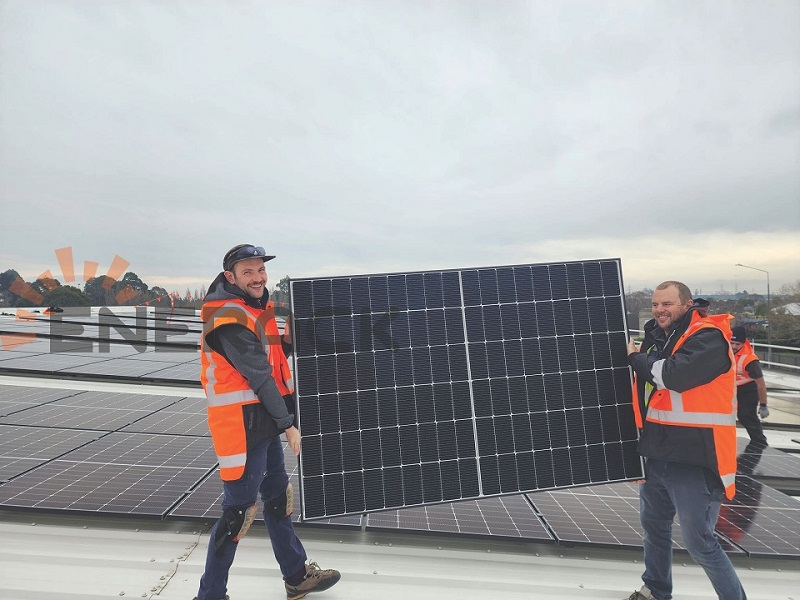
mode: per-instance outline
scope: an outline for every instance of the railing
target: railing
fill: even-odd
[[[757,342],[752,342],[753,350],[764,349],[758,353],[760,363],[768,368],[783,369],[793,372],[800,371],[800,348],[796,347],[773,345]],[[629,334],[635,337],[643,335],[644,331],[633,329],[628,329]]]
[[[752,345],[755,350],[763,347],[764,352],[756,352],[759,356],[760,362],[770,368],[786,369],[794,371],[800,371],[800,348],[766,344],[754,342]],[[762,360],[761,357],[764,353],[768,356],[770,360]]]

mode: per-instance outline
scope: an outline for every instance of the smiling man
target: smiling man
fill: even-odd
[[[679,519],[684,543],[692,558],[703,567],[719,598],[725,600],[746,600],[746,596],[733,566],[713,533],[724,495],[732,499],[735,492],[736,450],[734,367],[728,340],[731,336],[730,315],[710,315],[693,302],[689,287],[677,281],[666,281],[657,286],[652,297],[652,319],[645,324],[645,337],[639,351],[631,338],[628,348],[629,363],[634,371],[633,409],[640,432],[638,451],[645,459],[645,481],[640,488],[640,518],[644,533],[643,537],[645,570],[642,576],[644,586],[627,600],[670,600],[672,596],[672,527],[675,516]]]
[[[256,499],[260,495],[264,505],[264,519],[275,557],[280,567],[288,600],[297,600],[311,593],[328,589],[341,578],[336,570],[321,570],[315,562],[308,563],[305,549],[295,533],[290,516],[293,508],[293,491],[286,471],[280,433],[284,432],[290,448],[296,456],[300,450],[300,435],[295,425],[292,379],[285,353],[291,346],[288,324],[282,337],[274,319],[274,308],[266,293],[267,275],[264,263],[276,257],[266,255],[264,248],[242,243],[229,250],[223,260],[223,270],[211,284],[202,308],[203,332],[201,339],[201,380],[207,399],[208,422],[223,481],[223,515],[212,528],[205,568],[196,600],[226,600],[228,574],[239,542],[246,534],[257,513]]]

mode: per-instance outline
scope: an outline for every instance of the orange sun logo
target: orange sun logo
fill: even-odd
[[[65,283],[76,283],[74,259],[72,247],[64,247],[54,251],[61,270],[62,277]],[[12,293],[29,301],[40,307],[44,302],[44,296],[18,276],[8,288]],[[35,333],[16,333],[0,334],[0,349],[9,350],[37,340]],[[111,288],[124,273],[130,264],[127,260],[115,255],[102,286],[107,290]],[[99,263],[91,261],[84,261],[83,276],[83,284],[96,276]],[[124,304],[138,294],[132,287],[128,286],[114,296],[118,304]],[[40,274],[38,278],[49,291],[57,287],[51,271],[49,269]],[[28,321],[37,320],[37,315],[32,312],[18,308],[16,312],[16,321]]]

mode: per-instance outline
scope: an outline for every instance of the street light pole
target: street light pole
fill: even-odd
[[[767,270],[746,265],[740,263],[736,263],[735,266],[746,268],[759,271],[765,273],[767,278],[767,343],[768,347],[767,352],[767,368],[770,368],[770,364],[772,361],[771,331],[769,321],[771,304],[770,299],[770,284],[769,273]]]

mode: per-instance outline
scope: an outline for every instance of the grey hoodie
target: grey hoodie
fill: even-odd
[[[272,375],[272,367],[264,350],[255,334],[244,325],[236,324],[229,324],[217,328],[205,336],[203,344],[220,354],[242,375],[247,379],[251,388],[256,394],[277,428],[276,434],[292,426],[294,422],[294,416],[286,406],[290,401],[282,396]],[[235,286],[228,283],[221,272],[211,284],[205,297],[205,301],[240,299],[253,308],[263,309],[268,301],[267,293],[260,299],[254,299]],[[292,347],[284,342],[284,350]]]

